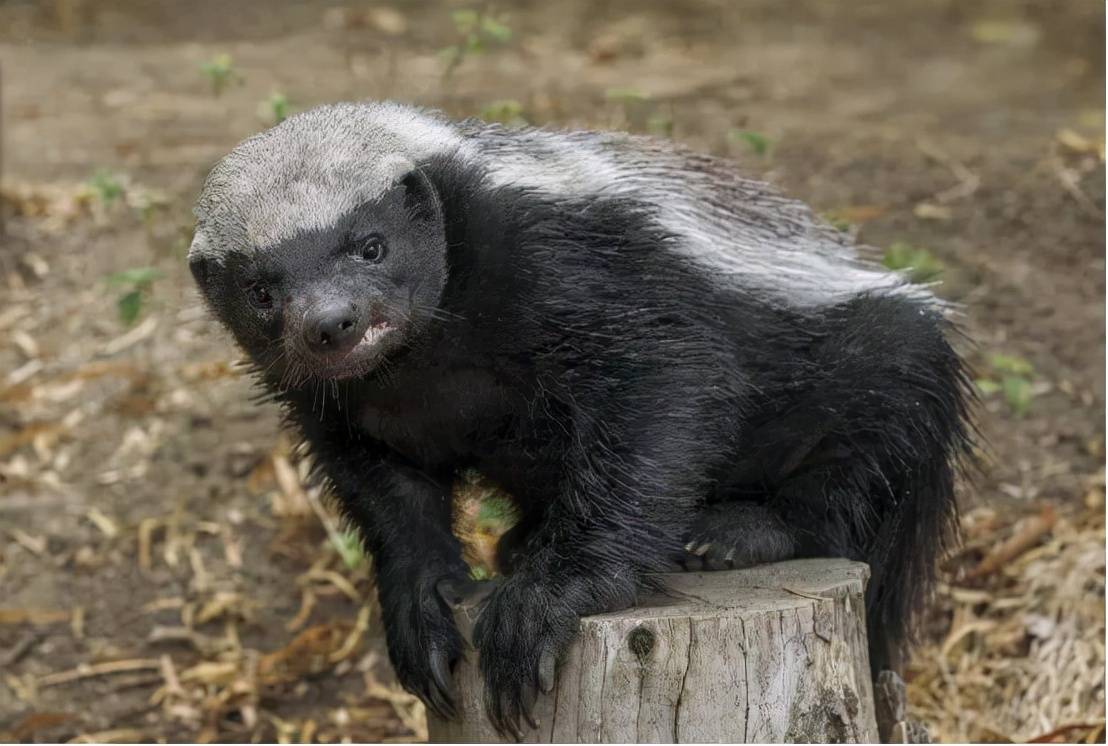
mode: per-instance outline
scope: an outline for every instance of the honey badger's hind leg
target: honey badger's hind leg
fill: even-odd
[[[685,550],[678,562],[685,570],[721,570],[741,568],[789,559],[795,556],[796,542],[792,531],[782,518],[765,505],[748,501],[736,501],[705,505],[694,519],[685,537]]]

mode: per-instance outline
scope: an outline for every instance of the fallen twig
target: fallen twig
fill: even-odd
[[[941,204],[947,204],[973,195],[979,189],[981,181],[979,176],[971,171],[961,163],[944,152],[935,145],[925,140],[917,140],[917,146],[925,155],[949,169],[958,180],[958,184],[934,194],[931,201]]]
[[[1035,545],[1041,537],[1049,533],[1058,519],[1052,505],[1046,504],[1040,514],[1024,522],[1019,531],[992,551],[972,570],[966,575],[967,579],[979,578],[993,573]]]
[[[131,659],[129,660],[113,661],[96,664],[82,664],[74,669],[45,675],[39,678],[36,683],[39,688],[43,688],[71,683],[89,678],[122,673],[146,670],[158,670],[162,667],[159,659]]]

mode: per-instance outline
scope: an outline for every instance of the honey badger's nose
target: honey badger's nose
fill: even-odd
[[[359,337],[359,326],[356,310],[351,303],[325,303],[312,308],[305,319],[304,330],[308,347],[314,352],[321,354],[333,354],[347,351],[354,347]]]

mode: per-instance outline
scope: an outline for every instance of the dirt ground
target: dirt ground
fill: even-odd
[[[964,305],[968,355],[982,381],[981,430],[988,445],[984,471],[963,493],[967,542],[950,563],[908,679],[912,710],[940,739],[1104,741],[1104,10],[1099,3],[938,0],[838,3],[710,0],[501,2],[488,12],[512,31],[505,44],[491,38],[445,77],[443,48],[458,42],[461,2],[349,3],[8,0],[0,3],[4,224],[0,260],[0,740],[210,741],[417,740],[425,736],[421,707],[396,688],[381,653],[369,568],[349,552],[349,537],[299,478],[300,466],[271,409],[254,405],[229,340],[205,315],[184,265],[191,202],[209,166],[239,140],[270,123],[277,92],[295,109],[340,99],[398,98],[469,116],[495,109],[537,124],[650,129],[718,154],[806,200],[869,245],[942,265],[941,294]],[[220,96],[200,66],[222,53],[234,59]]]

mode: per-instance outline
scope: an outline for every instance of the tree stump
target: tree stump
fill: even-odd
[[[864,564],[838,559],[794,560],[737,571],[671,574],[663,577],[672,595],[643,598],[638,606],[624,611],[587,617],[581,620],[580,634],[560,667],[555,689],[538,700],[534,713],[540,729],[525,729],[527,742],[878,742],[867,648],[863,594],[869,570]],[[428,715],[431,742],[498,742],[502,740],[485,718],[476,655],[472,653],[454,671],[459,708],[459,720],[448,722]],[[474,621],[474,609],[458,611],[460,629],[468,635]]]

